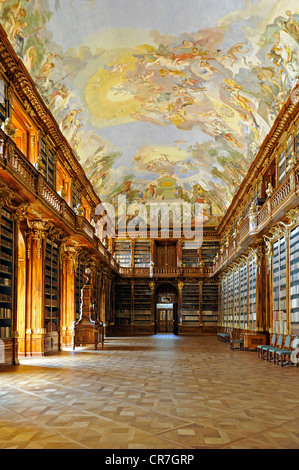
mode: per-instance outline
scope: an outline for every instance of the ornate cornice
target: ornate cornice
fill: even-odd
[[[288,127],[292,125],[294,117],[299,111],[299,81],[296,88],[291,91],[285,104],[280,111],[269,133],[264,140],[258,152],[236,194],[226,213],[218,226],[218,233],[222,239],[224,230],[229,230],[226,228],[232,224],[231,219],[236,215],[244,197],[248,198],[248,195],[256,178],[273,158],[273,154],[279,145],[284,132]]]
[[[71,171],[81,183],[84,190],[84,196],[91,205],[96,205],[100,203],[100,200],[96,194],[83,169],[70,146],[60,130],[58,125],[50,110],[47,107],[40,95],[33,80],[22,61],[17,55],[12,47],[2,26],[0,24],[0,43],[1,69],[6,75],[27,111],[39,125],[42,131],[47,135],[51,135],[53,142],[67,163]]]

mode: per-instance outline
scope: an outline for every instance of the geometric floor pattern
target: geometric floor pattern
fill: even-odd
[[[96,351],[88,347],[65,350],[51,356],[20,359],[20,365],[0,369],[0,449],[299,449],[299,444],[299,368],[289,366],[281,367],[257,358],[257,352],[241,351],[231,351],[228,344],[218,341],[215,336],[178,336],[162,334],[144,337],[107,338],[103,350]]]

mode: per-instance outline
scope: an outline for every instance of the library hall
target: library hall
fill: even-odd
[[[0,0],[0,450],[115,450],[108,463],[138,465],[138,451],[153,452],[151,464],[166,464],[153,457],[177,451],[175,465],[199,450],[299,449],[299,440],[299,62],[299,0],[183,0],[150,0]]]

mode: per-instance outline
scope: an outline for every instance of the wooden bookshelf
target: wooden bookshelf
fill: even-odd
[[[151,293],[149,285],[149,282],[142,283],[138,282],[134,282],[134,326],[143,326],[145,325],[150,326],[151,322]]]
[[[273,332],[285,334],[287,327],[286,296],[286,242],[284,237],[282,237],[273,244],[272,276],[272,280],[273,308]]]
[[[45,299],[44,303],[45,307],[45,315],[44,317],[46,334],[45,337],[45,352],[52,350],[59,350],[59,311],[60,313],[59,304],[59,247],[57,243],[47,238],[45,248],[45,287],[44,291],[45,295]]]
[[[220,326],[227,326],[228,324],[227,312],[228,308],[228,292],[227,279],[227,275],[223,275],[221,278],[220,285],[220,310],[219,314],[220,320]]]
[[[244,264],[240,269],[240,328],[243,329],[247,329],[248,323],[247,313],[248,291],[248,281],[247,264]]]
[[[289,255],[290,263],[289,271],[290,273],[290,314],[291,334],[295,335],[299,335],[299,225],[290,231],[290,257]]]
[[[213,266],[213,262],[216,255],[219,251],[219,242],[212,241],[206,240],[207,241],[203,241],[201,248],[201,261],[203,261],[205,265],[205,266],[209,266],[211,267]]]
[[[136,240],[134,246],[134,266],[140,268],[146,268],[150,267],[151,257],[151,240]]]
[[[200,321],[199,308],[200,308],[199,301],[200,303],[199,287],[198,283],[184,283],[182,291],[182,323],[183,327],[194,326],[200,326]]]
[[[218,323],[218,307],[219,287],[218,283],[204,283],[202,287],[202,318],[203,326],[212,329],[216,330]]]
[[[187,241],[182,243],[182,263],[183,267],[198,267],[199,265],[199,246],[198,242]]]
[[[228,325],[226,326],[233,327],[233,311],[234,299],[233,280],[233,274],[230,274],[228,277],[228,316],[227,314]]]
[[[248,289],[248,297],[249,295],[248,304],[248,326],[249,330],[256,330],[256,310],[257,304],[256,299],[256,295],[257,271],[256,263],[254,259],[251,259],[248,264],[248,280],[249,284]]]
[[[240,278],[239,269],[236,269],[234,273],[234,302],[233,313],[234,311],[233,318],[233,324],[234,328],[239,328],[240,324],[240,307],[239,300]]]
[[[131,300],[132,296],[131,289],[131,282],[120,282],[116,283],[115,288],[115,313],[116,311],[115,321],[116,325],[131,325],[132,306],[132,302]]]
[[[131,241],[129,240],[115,240],[113,246],[113,254],[116,260],[122,268],[123,267],[131,267],[132,263],[132,250]]]
[[[0,248],[1,249],[0,256],[0,339],[5,340],[12,337],[13,305],[13,280],[14,262],[13,241],[14,235],[12,213],[3,207],[1,210],[1,224],[0,233],[1,237]]]

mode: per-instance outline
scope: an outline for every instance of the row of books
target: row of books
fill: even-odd
[[[12,295],[8,295],[8,294],[1,293],[0,296],[0,301],[5,302],[12,302]]]
[[[1,285],[4,286],[12,286],[12,279],[8,278],[4,278],[0,277],[0,287]]]
[[[8,319],[12,317],[12,310],[9,308],[4,307],[0,307],[0,319]]]
[[[11,265],[7,265],[0,263],[0,272],[11,273],[12,273],[12,269]]]
[[[0,329],[0,338],[10,338],[11,336],[11,327],[7,326],[1,326]]]

